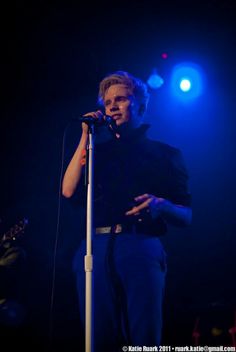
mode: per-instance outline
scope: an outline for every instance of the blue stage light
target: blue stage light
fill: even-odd
[[[181,80],[180,85],[180,89],[184,92],[188,92],[191,88],[191,81],[189,79],[185,78]]]
[[[184,100],[192,99],[198,97],[202,93],[203,87],[203,76],[201,68],[197,65],[192,63],[183,63],[174,67],[171,80],[171,84],[172,92],[175,96]]]
[[[153,70],[153,72],[149,77],[147,81],[147,85],[148,84],[150,88],[154,89],[158,89],[159,88],[163,85],[164,81],[162,77],[157,74],[156,70]]]

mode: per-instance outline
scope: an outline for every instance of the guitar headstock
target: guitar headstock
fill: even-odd
[[[8,230],[2,237],[1,242],[4,242],[8,240],[16,240],[19,236],[23,234],[25,229],[28,224],[28,219],[25,218],[21,220]]]

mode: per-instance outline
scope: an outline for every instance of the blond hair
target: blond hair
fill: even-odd
[[[109,74],[100,82],[99,87],[98,101],[100,104],[104,104],[104,100],[105,94],[109,87],[113,85],[119,84],[123,84],[129,88],[130,89],[130,93],[136,97],[140,102],[140,103],[144,105],[146,111],[146,109],[149,98],[149,94],[147,89],[147,85],[140,79],[133,76],[127,72],[123,71],[116,71],[116,72]]]

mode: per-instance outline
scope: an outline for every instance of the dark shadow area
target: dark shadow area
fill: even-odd
[[[193,223],[190,228],[182,230],[171,229],[168,235],[162,239],[168,255],[168,267],[164,313],[163,345],[194,345],[198,337],[200,345],[232,345],[232,336],[228,331],[235,323],[236,302],[235,267],[236,230],[235,215],[235,140],[235,51],[235,25],[236,11],[234,1],[219,1],[198,2],[173,1],[127,4],[111,4],[107,7],[87,4],[83,10],[81,5],[61,1],[49,4],[45,1],[30,3],[25,2],[8,4],[1,14],[2,57],[0,140],[1,147],[0,200],[0,237],[22,219],[27,218],[29,222],[22,236],[15,243],[24,250],[24,264],[14,278],[10,278],[10,282],[17,286],[7,308],[2,305],[4,318],[0,323],[1,341],[12,351],[15,343],[26,351],[84,351],[82,330],[80,321],[72,266],[73,258],[84,229],[84,213],[76,202],[68,202],[59,196],[61,176],[77,142],[80,134],[80,125],[72,118],[97,108],[97,89],[99,80],[106,74],[117,69],[126,70],[146,80],[153,67],[157,67],[166,80],[161,91],[151,91],[151,102],[147,120],[153,126],[150,132],[152,138],[176,145],[182,149],[190,175],[190,186],[193,199]],[[201,64],[207,77],[206,89],[202,97],[191,106],[172,100],[168,90],[172,68],[177,63],[185,60],[196,61]],[[161,59],[161,52],[168,52],[169,56],[167,62]]]

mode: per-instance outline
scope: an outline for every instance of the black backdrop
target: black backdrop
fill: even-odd
[[[214,1],[198,2],[174,1],[119,4],[107,3],[79,5],[71,2],[49,2],[39,1],[30,3],[24,2],[8,4],[1,13],[1,166],[0,181],[1,186],[0,213],[2,233],[25,216],[30,220],[22,242],[27,254],[27,264],[22,278],[20,294],[27,313],[19,335],[24,346],[49,347],[50,323],[50,308],[53,272],[53,258],[58,225],[58,209],[60,203],[55,299],[53,318],[57,349],[64,344],[82,350],[81,331],[77,316],[77,306],[71,269],[71,258],[78,242],[78,235],[81,224],[77,209],[59,197],[59,191],[61,172],[79,135],[80,125],[70,122],[73,116],[95,109],[98,82],[106,73],[119,69],[126,70],[146,80],[153,67],[158,67],[168,80],[170,70],[177,63],[185,60],[196,61],[204,67],[207,82],[204,94],[200,100],[190,107],[169,101],[167,86],[152,93],[147,121],[152,123],[151,136],[182,148],[189,169],[194,215],[192,227],[182,230],[170,229],[169,234],[163,240],[168,252],[169,264],[164,311],[163,344],[182,345],[193,344],[192,335],[194,325],[199,318],[199,327],[203,344],[232,343],[228,329],[234,324],[235,298],[235,176],[235,16],[235,5],[233,1]],[[170,55],[165,63],[161,58],[162,51]],[[66,136],[63,153],[63,138],[66,129]]]

